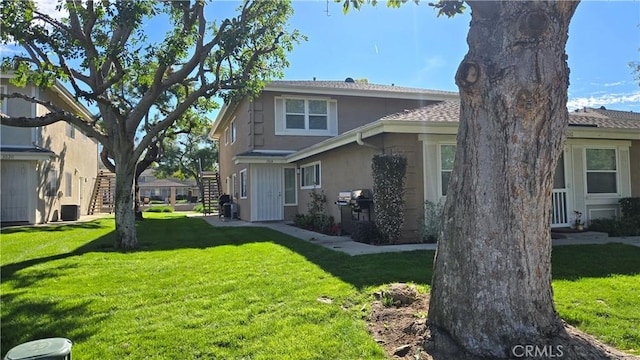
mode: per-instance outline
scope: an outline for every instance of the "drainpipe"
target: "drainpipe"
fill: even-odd
[[[382,151],[383,149],[372,144],[364,142],[362,139],[362,132],[357,132],[356,135],[356,143],[361,146],[364,146],[375,149],[376,150]]]

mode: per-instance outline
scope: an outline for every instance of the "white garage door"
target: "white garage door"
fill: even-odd
[[[1,161],[1,187],[0,191],[1,197],[1,218],[2,222],[25,222],[29,221],[28,210],[29,188],[28,173],[29,169],[28,162],[18,161]]]

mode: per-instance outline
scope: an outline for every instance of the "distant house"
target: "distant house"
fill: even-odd
[[[145,198],[151,201],[159,201],[174,204],[176,200],[186,200],[191,203],[198,196],[199,192],[195,180],[181,180],[173,177],[160,179],[155,177],[153,169],[147,169],[139,176],[138,183],[140,190],[140,196],[144,203]]]
[[[267,86],[261,96],[252,101],[244,99],[235,104],[226,104],[214,124],[211,136],[220,140],[220,171],[223,184],[239,206],[241,218],[248,221],[281,220],[290,219],[297,213],[306,213],[309,194],[313,190],[324,193],[327,198],[326,210],[338,221],[344,216],[334,202],[342,190],[372,189],[371,164],[372,155],[391,152],[404,154],[408,160],[404,237],[408,239],[415,235],[424,200],[436,202],[444,200],[455,151],[459,112],[459,102],[457,93],[345,82],[314,82],[276,81]],[[581,211],[585,220],[619,215],[618,200],[623,197],[640,195],[640,114],[599,109],[586,109],[571,113],[565,149],[555,177],[552,208],[554,227],[568,227],[573,220],[573,210]]]
[[[62,121],[42,127],[34,128],[24,128],[0,126],[1,182],[1,220],[3,224],[33,224],[59,220],[63,217],[76,217],[87,212],[98,168],[98,145],[96,141],[69,124]],[[8,75],[0,75],[0,91],[4,93],[23,93],[57,105],[91,120],[91,113],[75,100],[59,82],[49,89],[43,90],[33,86],[18,88],[10,84]],[[2,113],[12,116],[34,117],[46,114],[48,110],[44,106],[17,99],[2,100]]]

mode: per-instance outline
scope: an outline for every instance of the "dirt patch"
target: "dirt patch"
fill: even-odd
[[[426,318],[429,302],[429,294],[419,293],[413,286],[396,283],[374,294],[376,299],[371,305],[371,313],[368,320],[369,331],[375,341],[382,345],[390,359],[423,360],[441,360],[455,358],[460,360],[475,359],[475,357],[459,353],[454,349],[441,353],[434,352],[433,347],[429,342],[431,335],[426,325]],[[569,325],[565,325],[566,333],[558,337],[556,341],[567,349],[563,359],[640,359],[640,357],[625,354],[616,349],[601,343],[593,337]]]
[[[425,341],[430,337],[426,324],[426,317],[429,298],[428,294],[421,294],[414,287],[404,284],[393,284],[389,287],[375,294],[376,299],[371,306],[372,311],[368,322],[369,330],[375,340],[382,345],[389,356],[394,359],[430,359],[423,348]]]

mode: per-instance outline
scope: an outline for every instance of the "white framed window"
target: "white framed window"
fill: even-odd
[[[239,172],[240,176],[240,198],[242,199],[246,199],[247,197],[247,171],[248,170],[244,169]]]
[[[618,194],[618,157],[616,148],[585,148],[585,154],[586,188],[588,194]]]
[[[75,139],[75,128],[72,124],[68,123],[66,123],[66,133],[67,137],[72,138],[70,139]]]
[[[284,206],[293,205],[297,205],[297,188],[296,186],[297,182],[297,178],[296,169],[292,167],[284,167]]]
[[[65,172],[65,187],[64,196],[67,197],[72,197],[73,185],[73,183],[72,174],[68,172]]]
[[[319,162],[308,164],[300,167],[300,179],[301,189],[306,189],[321,188],[321,163]]]
[[[235,198],[236,199],[238,195],[237,192],[236,181],[237,177],[235,172],[231,177],[231,195],[235,202]]]
[[[438,159],[439,163],[439,171],[440,175],[439,179],[440,195],[445,196],[447,195],[447,191],[448,185],[453,169],[453,164],[455,157],[456,145],[452,144],[439,144],[439,155]]]
[[[230,136],[229,129],[227,126],[224,131],[224,139],[225,145],[228,145],[230,142]]]
[[[230,128],[230,135],[231,139],[230,141],[232,144],[235,143],[236,139],[236,133],[237,135],[236,128],[236,122],[234,117],[234,120],[231,121]]]
[[[331,99],[319,97],[315,98],[293,97],[275,97],[275,116],[276,120],[275,135],[321,136],[336,136],[338,131],[337,126],[337,101]]]

